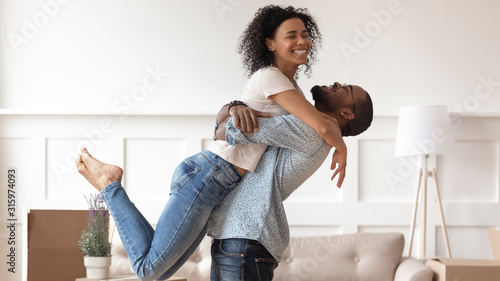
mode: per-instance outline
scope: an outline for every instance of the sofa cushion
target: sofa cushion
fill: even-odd
[[[318,281],[376,281],[380,280],[387,281],[393,280],[397,265],[400,261],[404,245],[403,235],[399,233],[358,233],[341,235],[310,237],[291,237],[289,246],[284,253],[277,269],[273,281],[299,281],[311,280]],[[190,280],[209,280],[210,272],[210,248],[211,242],[209,237],[205,237],[201,244],[189,259],[175,275],[186,277]],[[114,245],[112,249],[113,261],[111,268],[111,274],[123,274],[132,272],[127,255],[120,241],[113,241]],[[404,276],[402,280],[409,277]]]
[[[404,246],[404,236],[399,233],[358,233],[341,235],[310,237],[292,237],[289,246],[283,255],[282,260],[275,272],[275,281],[284,280],[291,281],[302,280],[329,281],[333,280],[346,281],[383,281],[394,280],[394,275],[400,260]]]
[[[206,236],[201,243],[190,257],[180,269],[175,274],[175,276],[186,277],[189,281],[210,280],[211,254],[210,256],[211,238]],[[110,275],[120,275],[133,273],[128,256],[122,243],[119,237],[117,241],[113,240],[112,255],[112,264],[110,270]]]

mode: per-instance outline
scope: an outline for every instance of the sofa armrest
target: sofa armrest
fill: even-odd
[[[431,269],[426,266],[423,262],[413,258],[404,257],[401,260],[396,270],[395,274],[394,281],[432,281],[433,273]]]

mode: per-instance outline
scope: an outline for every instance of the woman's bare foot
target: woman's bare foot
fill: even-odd
[[[81,148],[81,155],[77,158],[76,162],[77,170],[81,174],[99,191],[103,189],[108,185],[113,182],[122,180],[123,170],[119,167],[114,165],[108,164],[103,163],[91,156],[85,148]]]

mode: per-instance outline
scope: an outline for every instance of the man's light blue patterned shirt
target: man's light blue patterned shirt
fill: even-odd
[[[289,229],[284,207],[282,202],[321,166],[329,152],[331,147],[312,129],[295,116],[290,115],[267,118],[259,118],[259,131],[252,136],[245,136],[235,127],[232,118],[226,126],[226,139],[229,144],[236,145],[250,143],[265,144],[269,146],[260,161],[255,171],[246,173],[241,183],[218,204],[212,213],[208,223],[208,235],[217,239],[239,238],[256,240],[263,244],[278,262],[287,246],[289,241]]]

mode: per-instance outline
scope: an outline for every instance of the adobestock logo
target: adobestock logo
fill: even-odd
[[[462,99],[462,102],[453,104],[450,117],[450,123],[452,131],[457,131],[463,124],[463,119],[467,117],[467,115],[478,110],[481,104],[485,102],[495,94],[499,94],[500,82],[492,80],[494,75],[490,74],[486,76],[478,76],[478,81],[474,89],[474,93],[468,95]],[[395,191],[398,185],[405,182],[409,178],[415,175],[416,172],[420,167],[421,156],[417,155],[416,156],[404,157],[399,157],[398,160],[397,172],[391,171],[385,171],[384,176],[385,180],[391,191]],[[415,144],[419,148],[420,152],[424,152],[432,151],[435,145],[446,141],[446,137],[441,130],[436,130],[433,135],[432,139],[420,140],[415,140]]]
[[[102,144],[106,135],[115,131],[115,127],[111,118],[105,118],[100,120],[100,121],[96,128],[90,130],[82,129],[82,133],[86,139],[80,141],[73,147],[66,145],[65,148],[66,155],[62,162],[56,161],[51,162],[51,168],[60,182],[64,181],[64,174],[75,172],[75,162],[80,154],[80,149],[84,147],[92,151],[93,148]]]
[[[121,95],[121,97],[112,102],[112,112],[119,113],[123,116],[129,115],[132,109],[138,108],[140,102],[143,102],[149,95],[152,91],[156,90],[163,81],[170,76],[170,73],[161,70],[159,65],[156,65],[155,68],[148,66],[146,69],[147,74],[142,77],[141,83],[135,86],[131,89],[129,93]]]
[[[292,270],[288,271],[285,275],[285,280],[290,281],[302,281],[311,280],[311,275],[318,270],[318,268],[325,265],[329,259],[337,253],[341,245],[339,240],[335,239],[335,236],[329,236],[326,241],[322,239],[318,239],[318,244],[312,245],[311,251],[311,255],[304,257],[300,257],[299,261],[297,260],[295,265]],[[288,257],[281,262],[285,263],[289,263],[293,261],[292,259]]]
[[[242,0],[216,0],[212,2],[214,9],[218,16],[221,21],[224,20],[224,13],[234,11],[234,8],[240,5],[244,1]]]
[[[398,14],[402,12],[403,8],[398,0],[391,0],[388,4],[386,9],[381,10],[377,12],[373,11],[369,11],[373,19],[365,24],[363,29],[357,27],[354,29],[355,33],[353,40],[353,45],[345,42],[340,42],[339,46],[342,52],[348,63],[352,61],[351,57],[355,54],[360,54],[362,50],[366,48],[372,41],[372,38],[374,38],[380,34],[383,28],[387,27],[392,21],[392,16]]]
[[[49,23],[50,19],[54,18],[59,13],[61,9],[61,5],[67,4],[70,0],[43,0],[38,2],[40,8],[32,15],[30,19],[24,16],[21,20],[23,24],[21,28],[20,33],[8,32],[8,38],[13,49],[15,53],[18,53],[20,46],[29,42],[29,40],[35,38],[39,32],[39,30],[45,26]]]
[[[104,143],[106,137],[112,134],[116,129],[115,123],[118,118],[104,118],[99,121],[96,127],[90,130],[82,129],[83,140],[79,141],[75,146],[66,145],[65,149],[66,155],[62,162],[54,161],[51,164],[51,168],[60,182],[63,182],[65,174],[75,172],[75,162],[80,153],[80,148],[85,147],[90,151]],[[144,102],[151,93],[159,88],[162,83],[170,76],[170,72],[161,69],[159,65],[147,66],[145,70],[146,74],[142,77],[141,82],[131,88],[130,92],[122,95],[111,103],[113,113],[118,115],[122,119],[130,115],[131,111],[139,107],[141,102]]]
[[[486,77],[482,76],[478,76],[478,82],[474,89],[474,93],[467,96],[463,99],[461,103],[455,104],[452,107],[453,112],[457,113],[459,115],[452,120],[452,129],[458,129],[462,125],[462,121],[463,117],[469,113],[477,111],[481,104],[491,98],[493,94],[497,93],[498,89],[500,86],[500,82],[493,81],[493,76],[494,75],[490,74]]]

